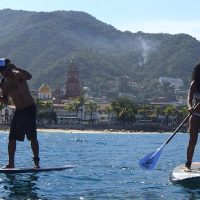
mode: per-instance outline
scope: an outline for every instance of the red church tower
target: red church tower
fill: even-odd
[[[69,65],[68,67],[68,71],[66,87],[66,91],[65,95],[66,99],[81,97],[82,95],[82,91],[79,80],[79,75],[77,67],[74,61],[72,60]]]

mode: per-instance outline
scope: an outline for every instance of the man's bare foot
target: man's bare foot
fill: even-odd
[[[40,167],[39,163],[40,159],[39,157],[33,157],[34,165],[35,163],[34,168],[40,168]]]
[[[1,168],[7,169],[5,168],[15,168],[15,166],[11,164],[8,164],[5,166]]]
[[[41,167],[38,165],[34,165],[34,169],[35,167],[36,169]]]
[[[191,166],[192,162],[191,161],[187,161],[185,164],[184,171],[187,172],[191,172]]]
[[[183,170],[185,171],[183,172],[191,172],[191,168],[189,168],[185,166]]]

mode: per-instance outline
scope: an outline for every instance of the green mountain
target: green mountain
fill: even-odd
[[[160,76],[166,76],[183,79],[186,89],[190,80],[191,72],[194,66],[200,60],[200,42],[194,38],[186,34],[179,34],[175,35],[165,34],[151,34],[140,32],[135,33],[127,32],[121,32],[112,26],[102,22],[87,13],[72,11],[38,12],[19,11],[7,9],[0,10],[0,57],[6,57],[11,58],[15,64],[28,70],[32,73],[34,78],[30,83],[33,88],[37,88],[44,82],[48,83],[51,87],[55,88],[56,86],[65,84],[67,75],[67,67],[72,58],[74,59],[79,69],[81,79],[85,85],[90,86],[94,91],[96,86],[106,88],[107,81],[116,78],[114,77],[129,76],[135,82],[150,90]]]

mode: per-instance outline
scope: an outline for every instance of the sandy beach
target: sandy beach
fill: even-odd
[[[144,133],[146,132],[134,131],[130,131],[118,130],[120,131],[116,130],[87,130],[71,129],[54,129],[40,128],[36,130],[38,131],[36,132],[43,133],[71,133],[69,134],[73,133],[77,133],[88,134],[86,133],[93,134],[91,133],[98,134],[108,134],[106,133],[113,134],[133,134]],[[1,128],[0,133],[9,133],[9,129],[2,129]]]
[[[172,133],[178,127],[174,126],[160,125],[154,124],[142,125],[134,124],[136,125],[108,124],[92,124],[94,125],[86,124],[88,125],[82,124],[44,124],[38,124],[37,127],[38,132],[51,132],[56,133],[54,132],[61,133],[99,133],[103,134],[108,133],[113,134],[111,133],[118,134],[144,134],[150,133],[148,134],[163,133]],[[9,128],[9,124],[3,124],[0,126],[0,130],[4,132],[8,132]],[[187,125],[185,125],[181,128],[180,128],[179,132],[187,132]]]
[[[130,133],[129,131],[125,132],[124,131],[120,131],[104,130],[80,130],[76,129],[78,130],[74,129],[73,130],[71,129],[67,130],[63,129],[37,129],[39,133],[40,132],[47,132],[51,133],[51,132],[55,133],[59,132],[57,133],[103,133],[101,134],[106,133],[116,133],[114,134],[119,133]]]
[[[83,134],[109,134],[107,133],[112,134],[158,134],[161,132],[151,132],[135,131],[124,131],[118,130],[120,131],[108,130],[73,130],[75,129],[71,130],[57,129],[37,129],[38,132],[47,133],[66,133],[66,134],[68,133],[73,134],[71,133],[80,134],[78,133]],[[164,133],[171,134],[171,132],[162,132]]]
[[[38,127],[37,130],[38,132],[43,133],[77,133],[88,134],[86,133],[93,134],[91,133],[98,134],[142,134],[147,134],[166,133],[173,133],[175,129],[174,127],[163,128],[147,127],[142,126],[135,129],[131,128],[130,129],[126,127],[109,127],[97,126],[99,127],[93,126],[83,126],[85,127],[80,126],[64,127],[56,127],[56,128],[49,126],[51,127],[46,127],[48,126],[44,127]],[[4,132],[9,132],[9,126],[4,126],[0,127],[0,132],[6,133]],[[184,132],[188,132],[184,129],[181,129],[179,132],[186,133]]]
[[[173,133],[175,129],[173,128],[170,129],[172,130],[164,130],[146,129],[148,130],[142,129],[131,130],[125,129],[90,129],[91,127],[87,129],[88,128],[84,129],[72,128],[67,129],[63,128],[46,128],[48,127],[43,128],[39,127],[40,128],[37,128],[38,133],[73,133],[77,133],[88,134],[86,133],[93,134],[130,134],[152,134],[165,133],[169,133],[169,134]],[[8,133],[9,131],[9,127],[1,127],[0,129],[0,133]],[[185,130],[180,130],[179,132],[183,133],[187,132]]]
[[[178,125],[174,125],[160,124],[127,124],[129,125],[121,124],[51,124],[39,125],[38,123],[38,127],[37,127],[39,131],[59,132],[70,133],[120,133],[134,133],[132,134],[139,133],[162,133],[171,132],[171,133],[175,131]],[[187,126],[186,124],[180,128],[180,132],[187,132]]]

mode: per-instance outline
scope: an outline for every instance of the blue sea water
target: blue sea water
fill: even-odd
[[[124,133],[120,134],[93,134],[79,134],[38,132],[38,136],[40,144],[40,148],[41,166],[45,167],[58,166],[68,164],[76,165],[75,169],[61,171],[21,174],[14,174],[8,175],[4,174],[0,174],[0,195],[1,199],[14,200],[18,199],[21,200],[25,199],[64,200],[128,200],[137,199],[141,200],[180,199],[188,199],[193,200],[200,199],[200,188],[192,189],[178,185],[174,185],[169,182],[169,173],[177,165],[184,163],[185,159],[185,155],[188,138],[188,134],[177,134],[165,147],[158,162],[155,170],[147,171],[140,169],[137,162],[147,154],[155,150],[169,138],[170,134],[128,134]],[[16,161],[16,167],[32,167],[32,154],[29,141],[17,142]],[[0,165],[5,165],[7,161],[7,133],[0,133]],[[194,160],[199,162],[200,158],[200,149],[197,144]]]

